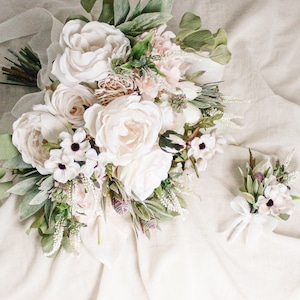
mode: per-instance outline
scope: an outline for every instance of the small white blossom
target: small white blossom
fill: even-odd
[[[57,181],[62,183],[66,183],[66,182],[75,178],[79,173],[80,169],[80,165],[74,161],[72,157],[65,154],[64,153],[61,149],[55,149],[50,151],[50,158],[45,162],[45,166],[49,171],[53,173],[53,178]]]
[[[200,137],[197,137],[193,139],[191,143],[191,147],[188,152],[188,157],[193,156],[197,161],[199,158],[203,159],[208,160],[212,158],[216,152],[222,153],[223,151],[221,147],[221,145],[225,144],[226,142],[224,138],[220,137],[215,137],[214,133],[210,134],[204,134]]]
[[[60,144],[60,146],[64,149],[64,153],[69,156],[74,157],[74,160],[79,161],[85,161],[86,159],[86,153],[90,148],[91,147],[89,141],[85,141],[86,135],[85,131],[81,128],[80,128],[75,131],[74,135],[72,135],[67,132],[63,132],[58,136],[63,140]]]
[[[291,214],[292,212],[293,205],[291,196],[290,196],[288,187],[286,185],[279,183],[279,184],[266,187],[264,191],[264,195],[258,197],[258,200],[256,204],[259,208],[258,211],[260,214],[278,216],[281,214]]]

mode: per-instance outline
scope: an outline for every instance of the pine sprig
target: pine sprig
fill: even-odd
[[[18,60],[16,62],[6,57],[4,58],[13,65],[10,68],[6,67],[2,67],[3,74],[7,76],[7,82],[1,82],[7,84],[23,85],[33,87],[37,87],[37,74],[41,68],[41,64],[39,59],[37,55],[32,51],[30,47],[27,46],[19,51],[19,53],[14,52],[13,50],[9,49],[7,50]]]

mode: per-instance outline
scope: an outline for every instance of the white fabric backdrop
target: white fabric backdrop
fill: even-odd
[[[136,300],[162,300],[166,299],[183,300],[214,299],[247,300],[293,300],[300,299],[300,206],[296,202],[297,210],[288,222],[281,221],[274,233],[265,234],[254,249],[247,248],[242,237],[232,244],[226,242],[227,234],[224,229],[237,217],[228,204],[238,193],[240,181],[237,165],[243,165],[248,158],[249,146],[259,158],[266,155],[283,159],[295,147],[296,152],[291,168],[300,170],[300,62],[299,58],[300,40],[300,2],[296,0],[243,0],[191,0],[183,2],[174,0],[174,18],[169,24],[174,31],[184,11],[194,12],[202,17],[204,27],[214,31],[221,27],[226,28],[229,38],[229,47],[233,55],[232,60],[225,70],[222,92],[252,102],[227,105],[227,112],[244,116],[242,129],[233,129],[220,126],[219,131],[231,141],[225,148],[225,153],[210,161],[208,168],[192,186],[199,196],[187,198],[189,214],[184,222],[179,218],[162,225],[162,231],[153,232],[151,241],[141,235],[138,239],[130,229],[126,242],[119,255],[110,267],[102,264],[84,248],[80,257],[75,257],[62,251],[54,260],[44,257],[35,232],[25,234],[30,222],[20,223],[18,219],[18,200],[12,197],[0,204],[0,299],[14,300],[25,299],[60,300],[64,299],[87,300],[113,300],[117,299]],[[62,22],[69,14],[79,11],[79,0],[62,1],[0,0],[0,23],[33,7],[44,7]],[[9,111],[24,91],[16,87],[0,85],[1,112]],[[0,45],[0,61],[2,64],[8,46],[17,50],[27,42],[25,38]],[[293,193],[300,195],[299,179],[293,186]],[[0,40],[5,38],[6,32],[0,31]]]

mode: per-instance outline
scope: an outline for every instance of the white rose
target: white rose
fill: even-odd
[[[202,114],[199,108],[194,105],[194,104],[187,102],[186,108],[184,108],[182,112],[183,114],[184,119],[184,123],[188,123],[190,125],[195,125],[200,119],[202,115]]]
[[[72,87],[65,86],[64,84],[59,84],[54,92],[48,91],[45,95],[45,102],[50,112],[55,115],[58,115],[66,120],[73,125],[74,129],[80,127],[84,125],[83,115],[85,111],[85,109],[95,103],[96,103],[96,99],[91,90],[83,85],[79,84]]]
[[[71,86],[81,82],[92,82],[106,78],[111,69],[110,65],[110,61],[115,58],[124,58],[128,53],[130,49],[130,42],[120,30],[111,25],[94,21],[87,23],[80,20],[71,20],[65,24],[60,37],[60,45],[63,50],[63,54],[58,54],[53,64],[52,74],[56,76],[58,80],[66,85]]]
[[[141,101],[141,97],[136,95],[124,96],[119,97],[104,107],[96,103],[85,111],[84,118],[89,134],[95,138],[95,142],[102,152],[107,152],[108,159],[116,166],[129,164],[133,160],[148,152],[157,141],[162,124],[160,111],[156,104],[150,101]]]
[[[187,123],[190,125],[195,125],[200,119],[202,115],[200,109],[196,107],[196,106],[189,102],[186,103],[186,107],[182,109],[182,112],[175,112],[168,100],[168,96],[163,95],[161,98],[162,102],[157,105],[160,109],[163,117],[162,123],[163,121],[162,132],[164,132],[168,130],[172,130],[182,134],[184,133],[184,124]]]
[[[59,134],[63,131],[68,131],[67,127],[59,119],[47,112],[35,111],[25,113],[17,120],[13,123],[13,134],[12,139],[13,143],[21,154],[24,161],[37,169],[40,174],[49,174],[50,172],[44,166],[44,162],[50,157],[49,152],[43,146],[45,142],[50,142],[57,143]]]
[[[160,185],[162,180],[165,180],[168,176],[168,172],[170,169],[172,161],[172,154],[167,153],[163,151],[158,147],[153,147],[150,152],[137,159],[133,160],[129,165],[122,167],[118,167],[117,172],[117,176],[120,181],[124,184],[125,192],[129,195],[135,194],[141,201],[143,201],[148,198],[156,188]]]

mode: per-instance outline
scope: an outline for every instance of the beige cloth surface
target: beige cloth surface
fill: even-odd
[[[290,168],[300,170],[300,62],[299,58],[300,40],[300,2],[296,0],[204,0],[184,1],[174,0],[174,18],[169,24],[174,31],[184,11],[190,11],[202,16],[203,27],[214,31],[221,27],[226,28],[229,38],[229,47],[233,55],[232,60],[225,70],[222,92],[251,102],[227,105],[226,112],[244,116],[242,129],[235,129],[219,126],[219,132],[229,139],[229,144],[224,149],[224,154],[217,155],[209,164],[208,169],[191,185],[198,197],[187,197],[189,213],[184,221],[179,218],[162,225],[162,230],[153,232],[151,240],[141,236],[137,238],[131,229],[128,234],[125,245],[119,249],[119,254],[110,267],[101,263],[83,247],[81,257],[75,257],[62,251],[56,258],[50,259],[43,256],[36,233],[32,231],[28,236],[25,232],[31,222],[20,223],[18,219],[18,199],[12,197],[0,203],[0,299],[11,300],[27,299],[58,300],[66,299],[83,300],[163,300],[167,299],[182,300],[224,300],[295,300],[300,299],[300,206],[296,202],[296,211],[288,222],[280,222],[274,233],[264,234],[254,249],[246,246],[242,235],[233,244],[228,244],[226,228],[237,216],[228,203],[239,194],[240,179],[237,167],[243,165],[248,158],[248,147],[260,158],[267,156],[283,159],[295,147],[296,153]],[[79,11],[79,1],[71,0],[66,1],[0,0],[1,13],[0,21],[3,22],[33,7],[44,7],[62,22],[69,14]],[[0,85],[1,113],[10,110],[24,91],[16,87]],[[0,62],[4,63],[7,47],[19,48],[28,38],[0,44]],[[293,186],[293,193],[300,195],[299,178]],[[0,31],[0,40],[5,38],[6,32]]]

